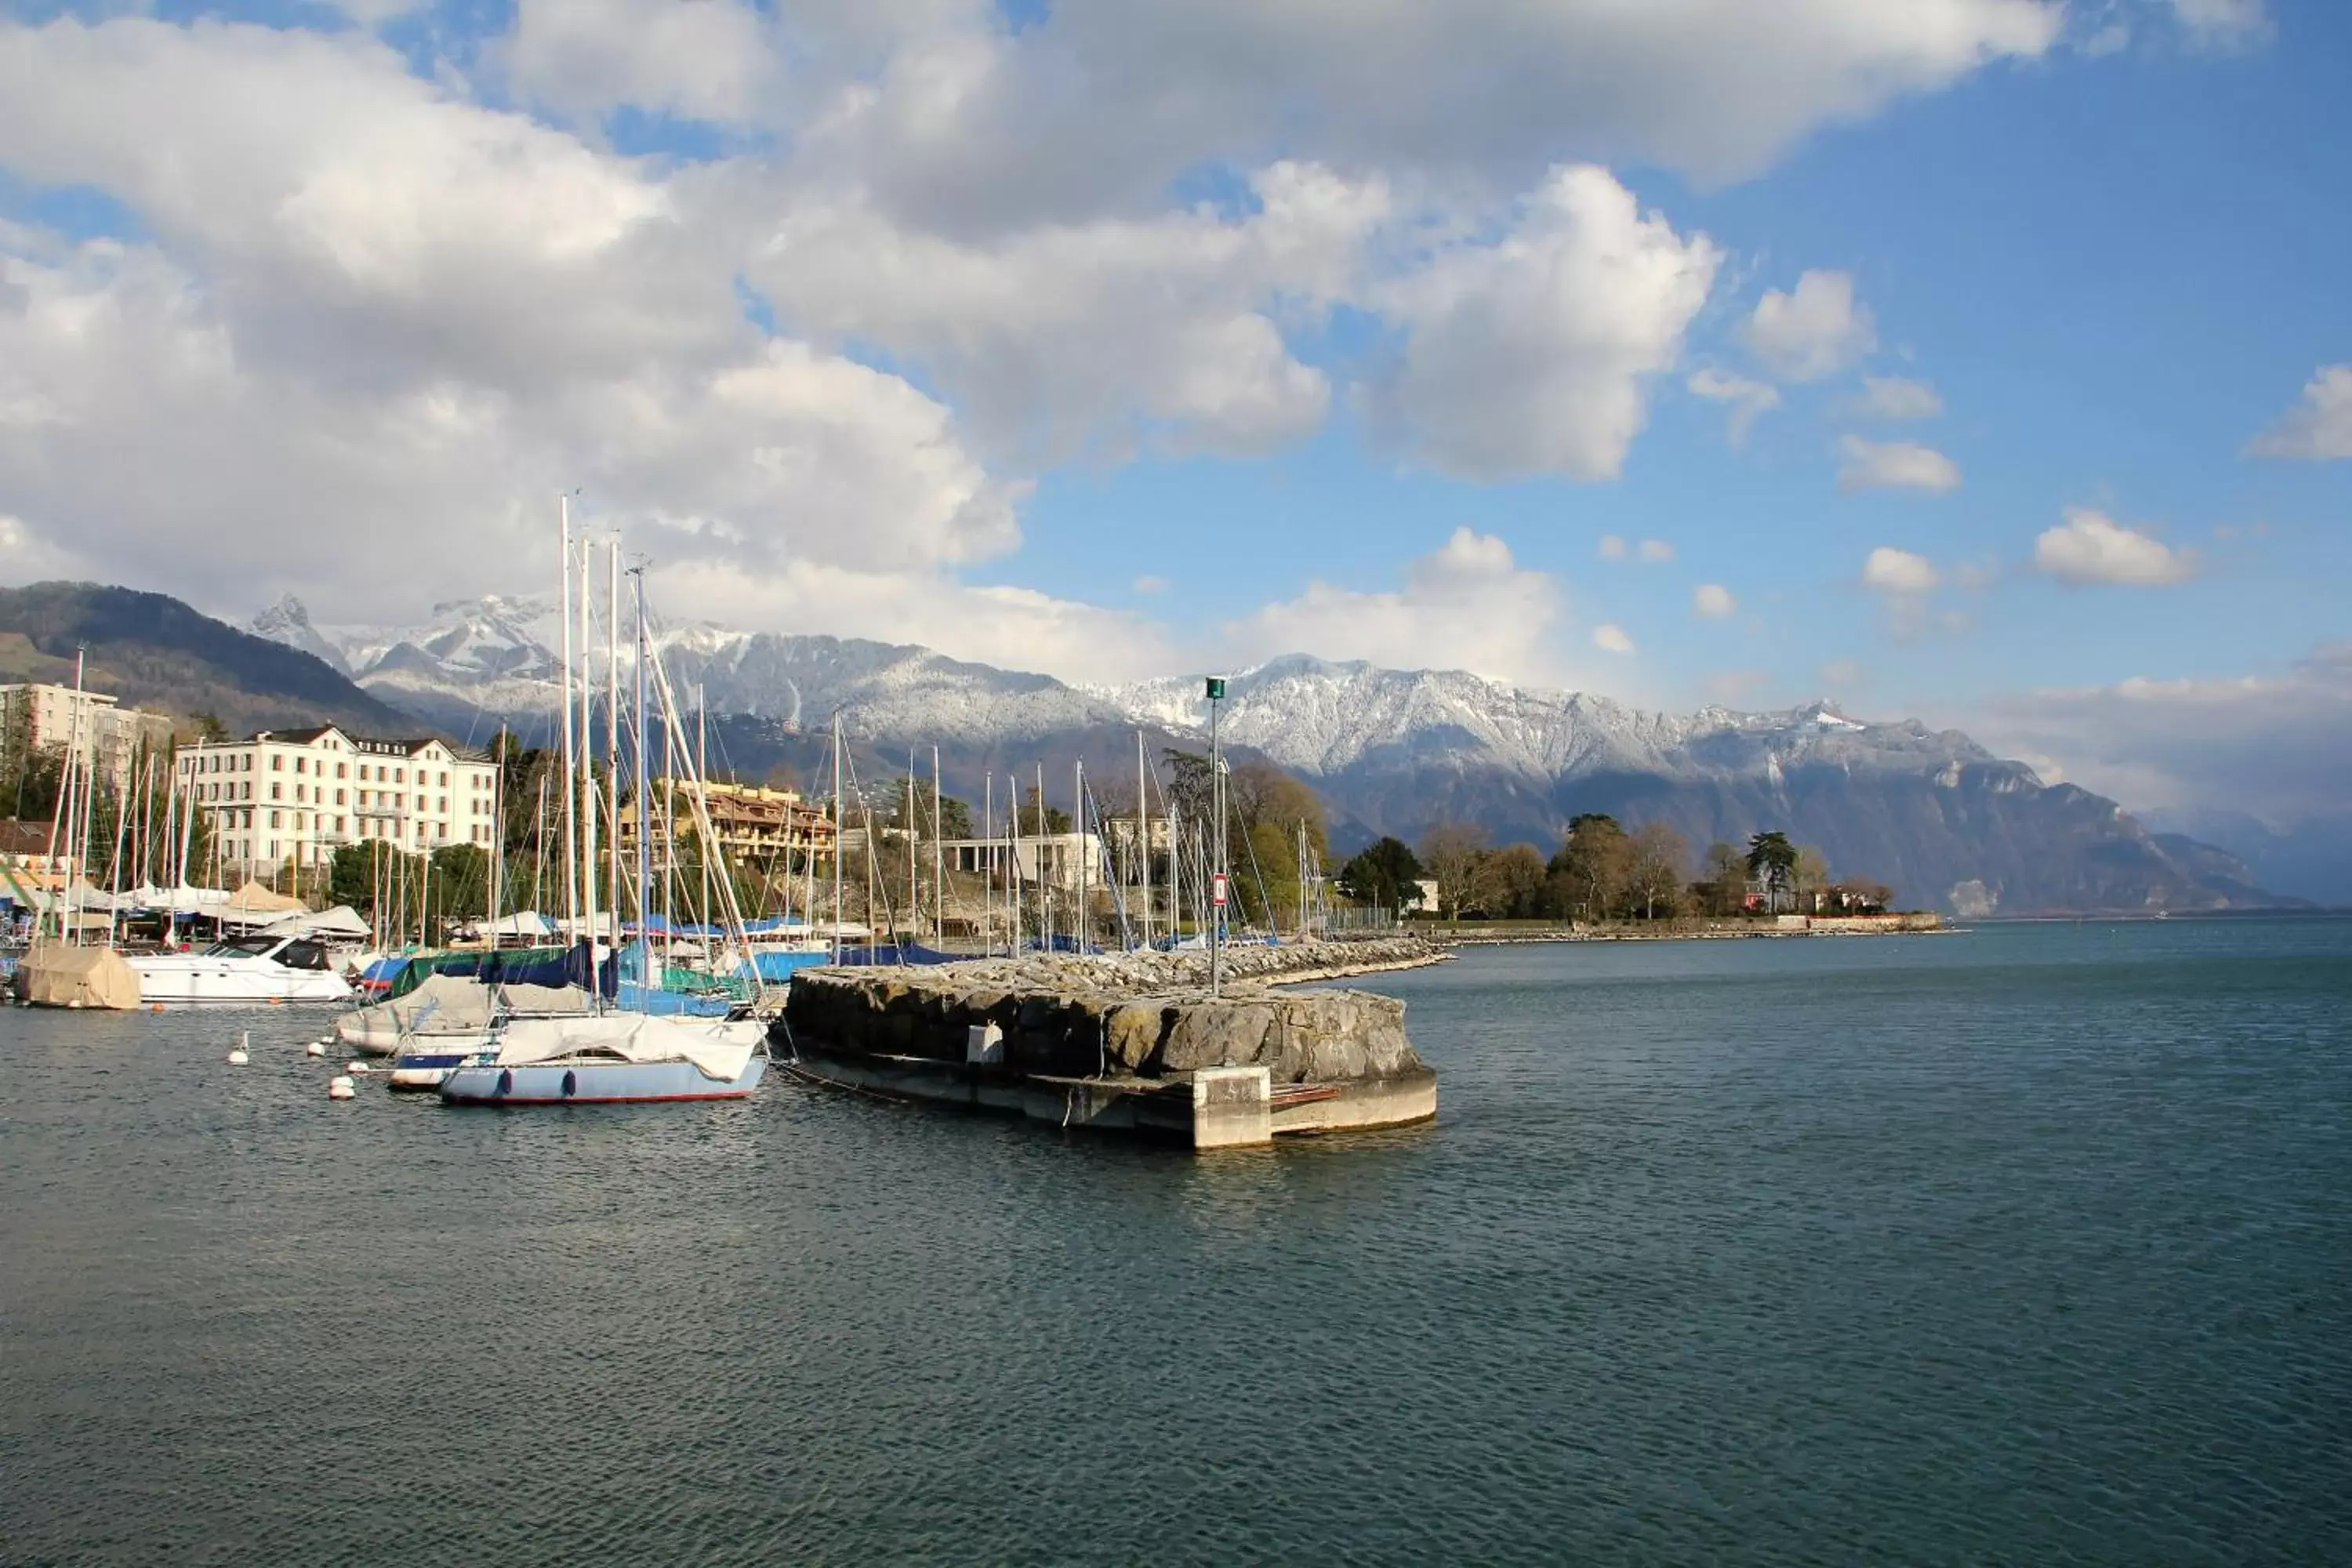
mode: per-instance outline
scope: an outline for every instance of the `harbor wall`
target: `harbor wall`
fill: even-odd
[[[1433,1118],[1437,1079],[1409,1043],[1401,1000],[1349,990],[1275,991],[1271,982],[1364,965],[1388,967],[1442,957],[1417,942],[1294,946],[1286,963],[1253,959],[1254,976],[1218,998],[1145,983],[1190,976],[1181,954],[987,961],[890,971],[814,969],[796,974],[777,1036],[806,1077],[922,1100],[1012,1111],[1064,1123],[1169,1136],[1197,1149],[1265,1143],[1276,1134],[1386,1127]]]

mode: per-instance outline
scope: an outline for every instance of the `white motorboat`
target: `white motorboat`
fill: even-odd
[[[331,1004],[350,1000],[352,989],[336,971],[322,942],[303,936],[263,933],[222,941],[200,953],[125,954],[125,960],[139,976],[141,1002],[147,1004]]]

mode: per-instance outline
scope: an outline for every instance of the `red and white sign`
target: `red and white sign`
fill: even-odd
[[[1227,903],[1227,878],[1222,873],[1214,876],[1213,882],[1213,905],[1223,909]]]

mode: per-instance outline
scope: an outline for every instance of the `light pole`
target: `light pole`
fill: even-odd
[[[1228,896],[1225,773],[1222,754],[1220,726],[1220,705],[1225,694],[1225,679],[1213,676],[1205,679],[1205,691],[1211,709],[1212,753],[1213,810],[1216,822],[1215,853],[1213,869],[1211,911],[1212,999],[1221,997],[1226,900]]]

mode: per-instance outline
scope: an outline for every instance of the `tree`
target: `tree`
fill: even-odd
[[[1720,839],[1711,844],[1706,853],[1700,881],[1694,887],[1705,910],[1715,917],[1735,917],[1744,912],[1749,879],[1744,856],[1737,847]]]
[[[1032,786],[1014,811],[1018,833],[1024,837],[1066,834],[1072,830],[1069,814],[1057,806],[1042,804],[1038,790]]]
[[[968,802],[950,796],[940,797],[940,825],[933,824],[932,784],[920,776],[912,780],[913,826],[919,836],[927,840],[934,837],[950,839],[968,839],[974,837],[972,811]],[[887,785],[891,812],[880,826],[902,830],[908,826],[909,780],[902,776]],[[1057,812],[1064,826],[1053,831],[1067,831],[1068,816]]]
[[[775,791],[798,795],[803,787],[799,770],[787,761],[779,761],[768,769],[762,780],[763,787]]]
[[[1549,867],[1564,881],[1570,896],[1569,909],[1589,921],[1605,920],[1622,899],[1631,867],[1631,847],[1622,829],[1613,817],[1605,814],[1582,814],[1573,818],[1561,849]]]
[[[1481,909],[1492,918],[1521,919],[1537,917],[1543,912],[1547,864],[1540,851],[1532,844],[1517,843],[1483,857],[1475,875],[1475,898]]]
[[[1417,856],[1430,876],[1437,881],[1440,912],[1450,920],[1458,921],[1463,905],[1472,897],[1474,877],[1485,844],[1485,830],[1471,825],[1445,822],[1432,827],[1422,840]]]
[[[1831,881],[1831,873],[1824,854],[1815,846],[1801,846],[1791,870],[1791,883],[1799,907],[1810,912],[1820,912],[1823,891]]]
[[[1800,853],[1783,832],[1772,831],[1751,835],[1745,864],[1750,879],[1764,882],[1769,907],[1778,912],[1782,895],[1790,889]]]
[[[1423,868],[1411,847],[1392,837],[1384,837],[1349,859],[1339,872],[1339,889],[1344,896],[1360,902],[1398,910],[1417,899]]]
[[[1686,839],[1664,823],[1651,823],[1639,829],[1629,842],[1626,888],[1630,896],[1642,903],[1644,920],[1656,920],[1662,903],[1667,915],[1673,914],[1690,852]]]

